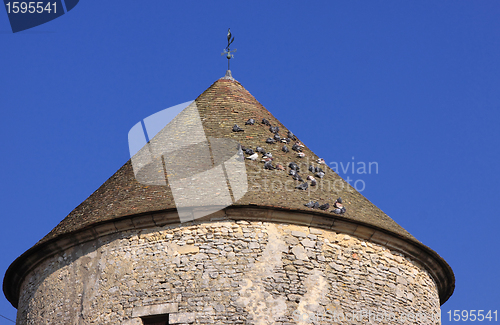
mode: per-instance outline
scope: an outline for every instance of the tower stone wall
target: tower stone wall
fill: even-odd
[[[26,276],[21,286],[17,320],[17,324],[142,324],[141,316],[169,313],[169,324],[311,324],[312,319],[318,324],[332,324],[332,315],[344,315],[346,324],[366,323],[370,317],[408,317],[407,324],[423,324],[422,320],[414,317],[433,317],[440,313],[440,301],[436,284],[423,265],[407,256],[373,241],[329,229],[278,222],[247,221],[226,219],[147,227],[112,233],[65,249],[44,260]],[[426,320],[425,324],[438,324],[441,322]],[[379,319],[379,324],[393,323]]]

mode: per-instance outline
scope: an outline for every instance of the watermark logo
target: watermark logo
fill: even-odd
[[[12,30],[14,33],[35,27],[50,21],[59,17],[73,9],[78,4],[79,0],[74,0],[30,1],[18,1],[4,0],[4,3]]]
[[[246,169],[242,150],[238,142],[232,139],[207,137],[205,133],[196,103],[191,101],[165,109],[146,118],[132,127],[128,135],[129,148],[135,177],[138,182],[144,185],[152,185],[169,186],[181,221],[186,222],[217,212],[239,200],[248,190]]]
[[[374,174],[378,174],[379,171],[378,162],[373,161],[369,162],[359,161],[355,161],[355,157],[352,157],[352,161],[344,162],[339,162],[333,161],[329,163],[330,168],[338,174],[342,176],[348,184],[354,187],[358,192],[363,192],[366,188],[366,183],[364,179],[359,177],[363,177],[362,175]],[[355,178],[351,180],[351,174]]]

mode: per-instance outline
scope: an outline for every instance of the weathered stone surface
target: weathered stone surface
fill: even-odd
[[[179,246],[177,250],[178,250],[179,254],[195,254],[199,252],[199,247],[192,245],[185,245],[183,246]]]
[[[297,259],[302,260],[309,260],[309,258],[306,253],[306,251],[303,247],[298,245],[299,246],[295,246],[292,250],[293,255],[294,254]]]
[[[291,232],[292,236],[299,237],[306,237],[307,235],[307,233],[300,231],[295,231],[295,230]]]
[[[169,315],[169,324],[187,324],[194,323],[195,321],[195,313],[175,313]]]
[[[327,310],[341,310],[345,313],[366,310],[400,313],[425,313],[429,316],[439,312],[439,300],[435,283],[424,268],[376,243],[327,230],[315,231],[313,227],[245,221],[231,222],[226,220],[220,222],[192,223],[175,226],[144,229],[109,235],[98,240],[68,249],[64,254],[54,255],[36,267],[23,284],[18,313],[18,324],[87,324],[91,325],[114,324],[137,325],[142,324],[139,317],[169,313],[171,324],[198,324],[202,325],[223,324],[301,324],[294,320],[294,313],[321,313]],[[327,319],[316,324],[332,324]],[[416,320],[407,324],[419,324]]]
[[[178,311],[178,303],[167,303],[165,304],[161,304],[145,306],[134,307],[132,310],[132,317],[139,317],[151,315],[157,315],[170,313],[174,313]]]

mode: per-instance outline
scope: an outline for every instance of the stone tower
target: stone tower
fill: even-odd
[[[305,324],[360,323],[370,320],[385,324],[397,323],[394,318],[405,318],[408,324],[439,324],[440,307],[454,292],[454,275],[448,264],[435,252],[417,240],[325,165],[317,163],[318,157],[306,147],[300,147],[305,156],[301,158],[291,149],[295,141],[286,144],[290,152],[282,151],[283,142],[265,143],[275,136],[261,120],[266,119],[272,127],[278,127],[281,138],[288,137],[288,130],[229,74],[215,82],[150,141],[150,145],[163,142],[175,146],[175,141],[165,142],[167,131],[180,139],[196,138],[196,122],[207,140],[203,144],[212,151],[209,158],[196,161],[182,159],[189,151],[202,152],[204,147],[194,142],[173,154],[139,157],[145,148],[130,160],[41,240],[12,263],[5,275],[3,287],[6,298],[18,309],[17,324]],[[273,155],[272,167],[281,164],[285,169],[264,169],[261,155],[255,160],[236,158],[245,168],[242,182],[232,182],[231,168],[223,154],[218,154],[217,144],[228,140],[254,150],[260,145]],[[229,177],[222,187],[211,177],[194,181],[196,172],[180,178],[166,167],[181,160],[183,170],[219,170]],[[302,177],[309,185],[308,190],[295,189],[302,182],[292,179],[290,162],[297,162]],[[307,180],[309,165],[322,168],[325,174],[314,187]],[[202,203],[224,195],[230,200],[226,207],[209,210]],[[196,199],[181,201],[182,183],[193,187]],[[338,214],[330,212],[337,197],[342,197],[346,213]],[[327,210],[305,207],[310,200],[331,204]],[[204,182],[213,186],[208,188],[196,192],[196,186]],[[255,119],[255,125],[244,125],[249,118]],[[243,132],[232,131],[235,124],[243,128]],[[180,126],[187,127],[189,131],[177,132]],[[219,189],[230,184],[231,191]]]

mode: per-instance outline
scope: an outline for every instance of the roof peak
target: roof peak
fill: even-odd
[[[219,79],[236,81],[232,76],[231,70],[228,69],[226,72],[225,76]]]

